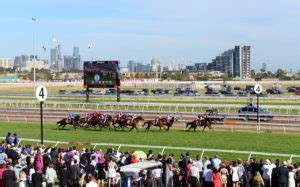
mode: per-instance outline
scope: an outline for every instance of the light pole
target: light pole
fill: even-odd
[[[35,61],[35,23],[37,19],[36,17],[32,17],[33,27],[33,92],[35,95],[36,83],[36,76]]]

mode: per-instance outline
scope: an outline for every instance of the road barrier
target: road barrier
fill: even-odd
[[[296,154],[292,154],[272,153],[264,152],[248,151],[232,150],[216,149],[202,148],[184,147],[164,146],[149,145],[129,144],[106,143],[97,143],[77,142],[56,141],[50,140],[44,140],[44,143],[54,144],[56,146],[60,144],[72,144],[77,143],[77,145],[85,145],[90,144],[88,145],[93,146],[94,149],[98,146],[114,147],[118,147],[117,151],[118,150],[122,147],[137,148],[157,149],[159,149],[163,150],[159,153],[163,154],[165,150],[171,150],[192,151],[197,151],[201,152],[201,160],[205,152],[224,153],[237,154],[241,154],[248,155],[248,160],[254,155],[258,155],[276,157],[286,157],[290,159],[288,160],[292,160],[294,158],[300,158],[300,155]],[[37,139],[24,138],[20,138],[19,144],[23,141],[30,142],[35,142],[39,143],[41,141]],[[0,137],[1,139],[5,139],[5,137]]]

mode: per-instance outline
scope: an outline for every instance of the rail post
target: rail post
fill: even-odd
[[[117,151],[118,153],[122,145],[120,144],[118,147]]]
[[[97,146],[97,143],[96,143],[93,148],[94,151]]]
[[[293,155],[291,155],[289,159],[291,161],[292,161]]]
[[[203,149],[201,154],[200,159],[202,161],[205,150],[206,149]]]
[[[248,160],[249,162],[252,155],[253,151],[252,153],[251,151],[248,157]]]
[[[164,154],[165,146],[164,146],[161,152],[161,156],[162,155]]]
[[[58,147],[56,146],[60,143],[58,142],[57,141],[54,147]]]

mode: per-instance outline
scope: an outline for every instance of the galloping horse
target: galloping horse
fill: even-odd
[[[199,127],[203,126],[203,128],[202,132],[204,131],[206,127],[207,127],[213,131],[214,131],[212,127],[212,119],[207,117],[208,116],[205,116],[203,122],[200,122],[200,120],[195,120],[191,122],[188,122],[186,125],[186,129],[188,128],[187,132],[188,131],[192,128],[194,129],[194,133],[195,132],[197,127],[199,126]],[[189,129],[188,126],[189,126],[190,126]]]
[[[101,120],[100,119],[98,124],[100,129],[102,129],[102,127],[108,127],[109,131],[111,129],[111,125],[114,123],[114,119],[113,118],[111,115],[107,115],[106,120],[105,121]]]
[[[156,126],[160,128],[161,131],[162,127],[165,131],[164,123],[165,122],[161,120],[163,119],[159,119],[156,124],[155,121],[156,120],[149,120],[145,122],[144,121],[143,128],[146,124],[147,126],[145,130],[148,131],[149,131],[151,126]]]
[[[161,120],[164,126],[167,126],[167,132],[170,128],[171,126],[172,128],[173,123],[178,120],[177,119],[176,117],[172,116],[170,120],[169,120],[166,118],[162,118]]]
[[[131,129],[129,131],[133,130],[135,128],[137,132],[138,130],[137,125],[142,121],[144,121],[143,117],[139,116],[135,117],[137,118],[132,119],[132,121],[131,123],[129,119],[122,118],[119,120],[115,122],[115,124],[118,123],[121,128],[124,129],[124,127],[131,126]]]
[[[92,116],[91,118],[86,121],[86,126],[84,127],[94,127],[95,128],[98,124],[99,126],[100,121],[99,116]]]
[[[78,120],[79,122],[80,117],[81,116],[77,115],[73,118],[75,119],[72,119],[64,118],[56,123],[58,125],[58,129],[61,128],[63,129],[67,124],[69,124],[73,126],[75,130],[77,126],[79,126]]]

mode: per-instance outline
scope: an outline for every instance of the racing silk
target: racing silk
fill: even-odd
[[[158,116],[155,118],[155,124],[156,126],[160,118],[160,115],[156,115]]]
[[[167,115],[167,122],[169,123],[171,121],[172,117],[171,115]]]
[[[122,113],[118,113],[117,115],[117,119],[120,120],[122,116]]]

